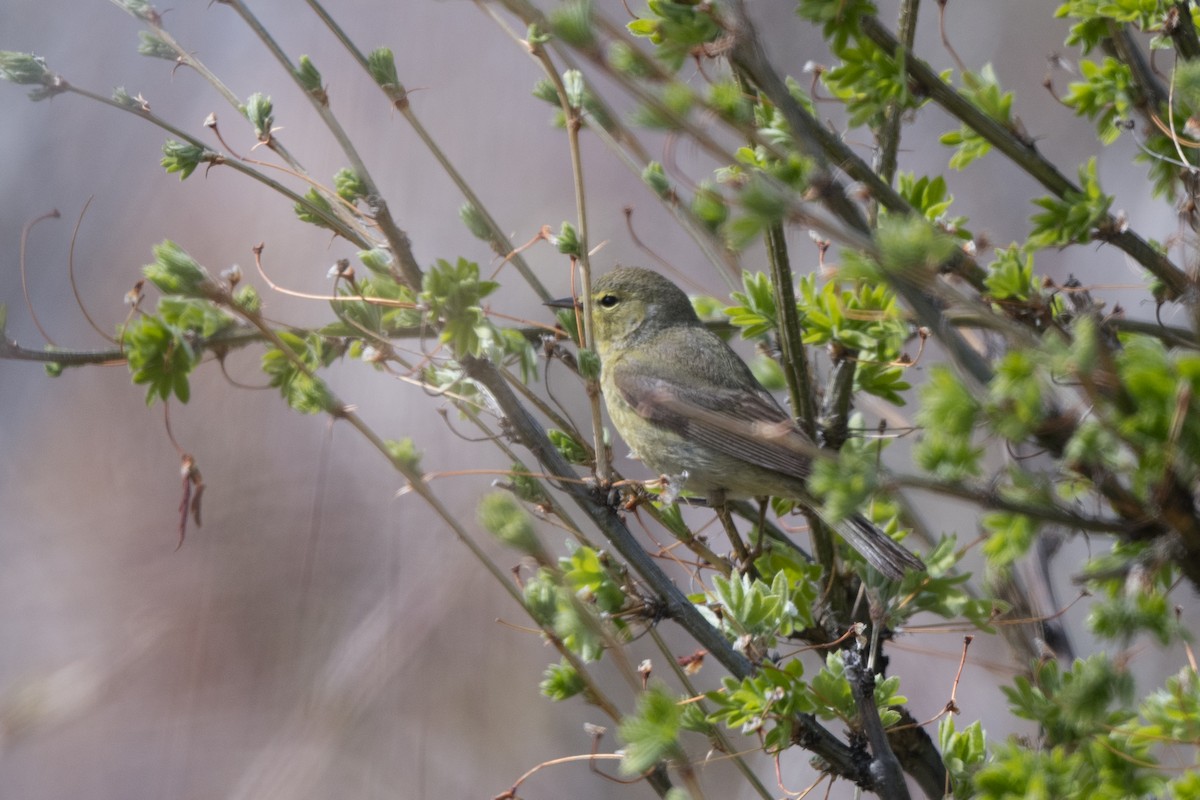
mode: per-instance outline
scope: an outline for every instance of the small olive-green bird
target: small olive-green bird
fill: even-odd
[[[620,267],[596,280],[592,288],[594,337],[601,362],[601,385],[609,414],[620,435],[645,464],[717,506],[729,499],[770,496],[793,499],[816,510],[806,485],[815,446],[731,348],[700,321],[686,293],[664,277],[647,269]],[[900,579],[907,569],[924,570],[922,562],[861,515],[850,516],[831,526],[879,572],[891,579]]]

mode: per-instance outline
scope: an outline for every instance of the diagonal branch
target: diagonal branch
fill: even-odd
[[[650,587],[665,605],[667,615],[683,628],[736,678],[741,679],[751,675],[754,669],[749,660],[734,649],[721,633],[706,621],[687,598],[659,567],[637,541],[613,508],[599,501],[588,487],[576,484],[567,484],[562,488],[602,532],[617,552]],[[507,419],[513,433],[535,456],[545,471],[551,474],[569,474],[571,468],[549,441],[540,425],[521,404],[493,364],[485,359],[468,357],[461,361],[465,374],[490,393]],[[854,751],[807,713],[793,717],[797,742],[823,759],[831,772],[866,788],[871,788],[873,779],[857,760]]]

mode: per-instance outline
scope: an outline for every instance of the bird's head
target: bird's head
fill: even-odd
[[[593,329],[598,349],[602,358],[606,351],[627,347],[662,330],[680,326],[691,326],[701,324],[687,295],[672,282],[655,272],[646,269],[631,267],[620,267],[596,279],[592,287]]]

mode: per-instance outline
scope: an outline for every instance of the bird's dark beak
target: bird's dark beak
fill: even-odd
[[[582,307],[582,302],[572,297],[566,297],[557,299],[545,301],[544,305],[552,308],[575,309]]]

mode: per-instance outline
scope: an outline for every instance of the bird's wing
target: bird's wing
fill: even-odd
[[[702,444],[750,463],[801,479],[807,478],[815,446],[768,394],[742,388],[688,386],[673,381],[641,374],[641,370],[623,369],[618,365],[613,372],[613,380],[623,400],[643,418],[697,444]]]

